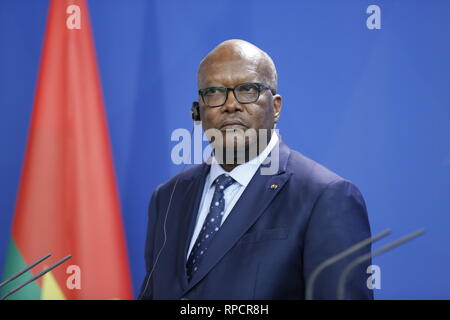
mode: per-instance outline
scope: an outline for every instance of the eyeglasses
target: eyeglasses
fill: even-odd
[[[233,88],[221,87],[210,87],[203,89],[199,89],[199,95],[201,95],[203,101],[207,106],[212,107],[218,107],[223,106],[226,102],[228,95],[229,90],[233,91],[233,93],[237,101],[242,104],[247,104],[256,102],[259,98],[260,94],[262,90],[270,90],[273,95],[276,95],[276,90],[267,85],[263,83],[244,83],[238,85]]]

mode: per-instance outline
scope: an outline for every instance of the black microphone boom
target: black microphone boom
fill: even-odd
[[[314,284],[316,279],[320,273],[326,268],[344,258],[350,255],[360,249],[388,235],[392,232],[389,228],[381,233],[369,238],[363,240],[357,243],[349,248],[326,260],[317,266],[313,271],[309,277],[307,282],[305,298],[307,300],[312,300],[314,293]]]
[[[12,276],[1,283],[0,284],[0,288],[19,277],[20,276],[45,260],[52,255],[49,252],[48,254],[42,257],[34,262],[33,263],[22,270],[13,275]]]
[[[342,301],[345,297],[345,283],[348,275],[353,268],[362,263],[370,259],[371,258],[379,255],[402,244],[407,242],[425,233],[425,229],[421,229],[417,231],[392,242],[385,246],[377,250],[373,253],[368,253],[357,258],[350,262],[342,272],[339,278],[337,293],[337,299]]]
[[[72,257],[72,255],[68,255],[62,259],[52,265],[35,276],[28,280],[24,283],[16,287],[8,292],[3,296],[0,299],[1,300],[5,300],[6,298],[19,290],[30,283],[36,280],[45,274],[58,266],[66,261]]]

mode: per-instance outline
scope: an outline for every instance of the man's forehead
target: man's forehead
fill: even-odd
[[[210,86],[225,86],[230,87],[245,82],[267,82],[274,87],[277,88],[277,77],[275,67],[270,57],[259,48],[248,42],[241,40],[228,40],[220,44],[205,57],[200,64],[198,72],[198,84],[199,88]]]
[[[234,59],[230,60],[210,61],[206,63],[200,68],[199,77],[199,86],[209,85],[234,85],[245,82],[255,81],[259,81],[262,76],[258,67],[258,62],[244,59]]]

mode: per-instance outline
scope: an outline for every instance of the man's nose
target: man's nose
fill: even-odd
[[[228,90],[227,97],[227,98],[224,105],[223,106],[224,111],[229,112],[243,111],[243,106],[237,100],[234,94],[233,90]]]

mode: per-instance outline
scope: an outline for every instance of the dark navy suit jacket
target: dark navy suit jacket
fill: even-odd
[[[145,255],[147,273],[141,288],[140,299],[304,299],[306,281],[316,266],[325,260],[371,235],[366,208],[363,198],[356,186],[317,163],[290,148],[280,141],[279,170],[275,175],[261,175],[258,170],[212,241],[205,257],[189,283],[186,274],[186,256],[194,228],[205,180],[210,168],[206,163],[188,169],[157,188],[152,197],[149,209],[149,217]],[[352,258],[371,251],[368,247],[326,269],[318,276],[314,289],[314,299],[335,299],[339,275]],[[372,299],[373,295],[365,283],[370,275],[365,272],[371,261],[354,269],[347,281],[344,295],[349,299]],[[164,221],[172,192],[172,199],[164,231]],[[153,267],[153,274],[149,277]]]

